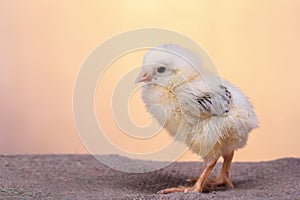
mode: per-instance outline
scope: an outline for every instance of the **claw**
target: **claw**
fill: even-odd
[[[194,178],[190,178],[185,180],[187,181],[186,182],[190,183],[194,183],[199,179]]]

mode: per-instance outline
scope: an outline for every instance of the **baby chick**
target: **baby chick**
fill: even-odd
[[[222,185],[233,187],[231,180],[229,178],[229,170],[234,155],[234,151],[245,146],[250,131],[258,126],[257,119],[252,106],[248,99],[242,92],[227,81],[209,72],[203,68],[199,56],[188,50],[173,44],[165,44],[149,50],[144,57],[142,69],[135,82],[142,82],[146,83],[142,87],[142,98],[148,110],[151,114],[167,131],[170,135],[183,142],[188,146],[190,150],[202,157],[204,161],[204,167],[200,177],[196,179],[193,187],[177,187],[164,189],[159,193],[185,192],[194,191],[199,192]],[[207,179],[221,155],[224,160],[221,171],[219,176],[213,179]],[[150,108],[155,105],[159,105],[163,107],[164,111]]]

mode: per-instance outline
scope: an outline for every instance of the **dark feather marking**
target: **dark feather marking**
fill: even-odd
[[[203,99],[211,104],[212,104],[211,97],[209,96],[205,96],[201,98],[203,98]]]
[[[230,98],[232,97],[230,92],[229,92],[227,88],[225,90],[225,95]]]
[[[201,100],[199,101],[198,101],[206,111],[209,111],[209,109],[208,109],[206,104]]]
[[[222,85],[219,85],[220,88],[225,90],[225,94],[230,100],[232,97],[231,93],[228,89],[228,88]]]
[[[197,97],[197,101],[206,111],[210,111],[209,105],[207,105],[208,103],[212,105],[212,103],[211,98],[209,94],[205,94],[207,95],[201,97]]]
[[[227,88],[228,87],[222,86],[224,85],[219,85],[219,87],[225,91],[225,96],[222,95],[222,98],[228,103],[226,104],[230,104],[232,96],[231,93]]]

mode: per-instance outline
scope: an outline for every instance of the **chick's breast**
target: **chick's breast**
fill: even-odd
[[[152,84],[147,84],[149,85],[144,85],[142,89],[142,98],[145,104],[147,109],[151,114],[160,124],[162,126],[166,129],[171,136],[175,136],[175,135],[179,128],[179,126],[181,119],[181,114],[180,105],[176,96],[176,95],[166,88],[161,86]]]

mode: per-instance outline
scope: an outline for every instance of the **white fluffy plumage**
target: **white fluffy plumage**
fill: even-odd
[[[210,73],[201,66],[201,58],[193,52],[173,44],[164,44],[150,50],[145,55],[141,72],[135,82],[146,82],[142,87],[142,98],[148,110],[168,132],[172,136],[184,142],[192,151],[200,156],[204,159],[204,167],[203,172],[193,187],[181,188],[169,188],[161,191],[161,193],[197,191],[201,192],[224,184],[230,187],[233,186],[229,178],[229,170],[234,151],[245,146],[250,131],[258,126],[257,119],[252,106],[248,99],[239,89],[220,77]],[[223,166],[220,175],[214,179],[207,179],[210,173],[217,161],[222,155],[224,159]],[[165,110],[151,109],[153,105],[159,105]]]

